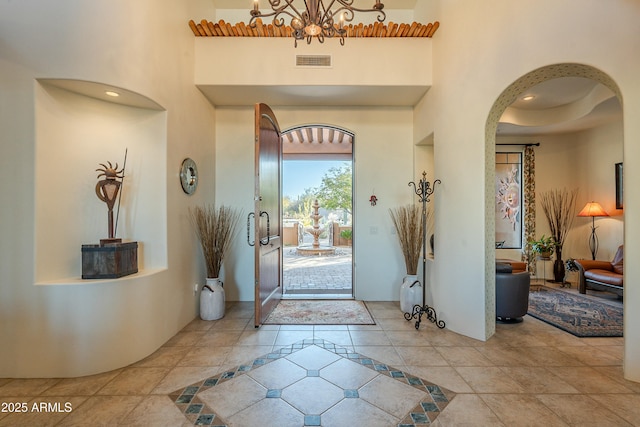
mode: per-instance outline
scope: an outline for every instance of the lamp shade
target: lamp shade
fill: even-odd
[[[578,216],[583,217],[602,217],[609,216],[607,212],[603,209],[599,203],[595,202],[590,202],[585,205],[585,207],[579,212]]]

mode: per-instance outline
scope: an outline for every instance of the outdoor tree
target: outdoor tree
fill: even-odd
[[[307,188],[302,195],[299,195],[296,200],[292,200],[288,197],[286,197],[286,204],[283,198],[283,206],[284,216],[287,218],[298,219],[305,225],[310,225],[311,221],[310,217],[312,208],[311,207],[316,196],[313,188]]]
[[[346,163],[339,167],[333,167],[329,169],[323,177],[320,187],[316,191],[317,197],[322,207],[330,210],[337,209],[342,209],[349,214],[351,214],[352,202],[352,168],[351,163]]]

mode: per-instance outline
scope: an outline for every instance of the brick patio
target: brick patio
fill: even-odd
[[[352,250],[348,247],[337,247],[335,255],[319,256],[302,256],[297,254],[295,247],[285,247],[283,255],[283,288],[285,296],[315,295],[325,297],[332,295],[343,297],[352,295]]]

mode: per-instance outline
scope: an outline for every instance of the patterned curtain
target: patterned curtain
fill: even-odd
[[[531,254],[528,242],[535,239],[535,225],[536,221],[535,198],[535,154],[533,146],[526,146],[524,151],[523,174],[523,222],[524,228],[522,261],[527,263],[530,274],[536,275],[536,257]]]

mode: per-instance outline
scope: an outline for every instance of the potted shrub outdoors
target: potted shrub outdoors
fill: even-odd
[[[531,249],[533,253],[537,254],[539,259],[550,259],[551,255],[553,254],[555,246],[555,241],[552,236],[546,237],[544,234],[539,240],[533,240],[529,242]]]
[[[212,206],[197,207],[189,210],[191,219],[200,242],[205,261],[207,273],[207,283],[203,287],[200,294],[200,317],[204,320],[215,320],[223,317],[225,310],[225,295],[222,281],[220,279],[220,272],[223,260],[230,246],[238,224],[241,213],[237,210],[223,205],[216,209]]]
[[[348,241],[347,242],[348,246],[351,246],[352,237],[352,229],[345,229],[340,232],[340,237]]]
[[[417,278],[417,271],[423,240],[423,228],[422,215],[420,207],[413,205],[408,205],[389,210],[397,233],[405,263],[407,275],[404,279],[401,287],[400,306],[403,312],[411,312],[414,306],[422,303],[422,286]]]

